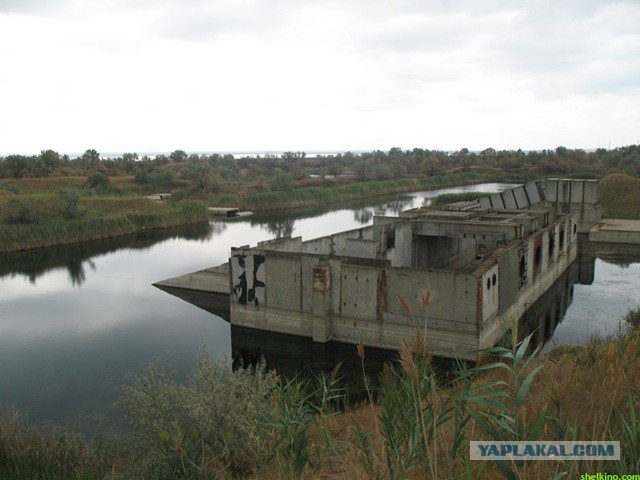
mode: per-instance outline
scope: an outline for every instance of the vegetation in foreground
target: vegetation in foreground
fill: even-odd
[[[640,337],[638,309],[627,314],[628,331],[615,338],[593,340],[585,346],[557,348],[540,359],[535,348],[531,354],[530,336],[517,343],[517,321],[512,332],[511,347],[496,347],[487,352],[493,359],[475,368],[460,365],[456,378],[443,384],[435,376],[424,347],[428,332],[417,332],[413,349],[406,344],[399,351],[397,364],[385,368],[376,387],[369,386],[369,401],[349,409],[339,378],[339,368],[312,381],[282,379],[262,365],[230,371],[203,355],[186,384],[178,384],[156,366],[150,366],[146,376],[127,388],[121,402],[137,432],[129,444],[113,445],[90,443],[68,433],[26,429],[15,416],[4,417],[0,425],[0,469],[8,479],[91,479],[336,478],[505,478],[510,479],[577,478],[580,473],[598,471],[621,475],[640,472]],[[469,440],[621,440],[621,461],[597,461],[473,462],[468,459]],[[364,365],[367,356],[361,344],[357,351]],[[422,300],[428,305],[428,294]]]

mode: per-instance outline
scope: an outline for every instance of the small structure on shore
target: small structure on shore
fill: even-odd
[[[146,198],[157,201],[163,201],[167,200],[171,197],[171,193],[155,193],[157,194],[153,194],[146,196]]]
[[[223,217],[229,219],[246,217],[254,214],[250,211],[240,211],[240,209],[235,207],[209,207],[208,210],[211,215]]]

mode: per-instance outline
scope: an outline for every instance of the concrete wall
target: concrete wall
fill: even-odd
[[[498,266],[500,285],[498,292],[499,302],[498,313],[505,313],[517,298],[520,287],[519,263],[520,257],[517,246],[512,246],[499,253],[498,258]]]
[[[348,251],[358,250],[351,241],[354,240],[373,241],[373,226],[368,226],[362,228],[341,232],[327,236],[309,240],[302,243],[300,250],[302,253],[306,253],[328,255],[350,255]],[[369,252],[368,247],[363,247],[364,252]],[[369,258],[376,258],[375,254]]]
[[[397,298],[397,294],[402,295],[413,315],[414,320],[418,326],[423,325],[424,318],[428,316],[428,325],[453,328],[456,324],[459,328],[467,327],[475,331],[478,294],[478,278],[472,275],[457,272],[441,271],[425,271],[420,269],[390,268],[386,270],[387,282],[387,313],[385,318],[388,322],[403,325],[410,325],[407,310]],[[430,292],[431,303],[428,312],[424,311],[420,298],[420,292],[425,292],[428,288]]]
[[[347,238],[341,246],[342,248],[336,250],[336,254],[342,256],[348,256],[362,258],[369,258],[373,259],[377,258],[378,246],[379,246],[378,242],[371,240],[363,240]]]
[[[499,306],[499,292],[500,288],[499,267],[497,264],[484,273],[480,280],[479,291],[482,297],[482,318],[483,322],[487,321],[492,317],[497,314]]]
[[[413,227],[412,222],[397,223],[394,229],[394,246],[386,251],[385,255],[393,267],[412,266],[414,250]]]
[[[298,312],[302,312],[302,287],[301,258],[279,257],[271,255],[266,257],[264,266],[266,274],[265,273],[266,308],[273,306],[282,309]]]
[[[468,258],[476,253],[475,242],[471,239],[460,239],[442,236],[427,236],[421,235],[416,237],[415,244],[415,255],[412,266],[425,269],[443,268],[452,262],[463,258]]]
[[[575,214],[578,216],[578,233],[588,233],[597,223],[601,221],[601,207],[598,203],[598,180],[547,179],[545,182],[545,201],[554,204],[559,212]]]
[[[537,182],[530,182],[524,185],[527,196],[530,205],[534,205],[541,202],[542,198],[540,193],[540,189]]]
[[[513,189],[513,193],[516,202],[517,208],[522,209],[528,208],[530,206],[528,198],[524,186],[520,186]]]
[[[295,237],[293,238],[288,236],[277,239],[273,239],[261,242],[258,242],[258,247],[263,248],[267,248],[272,251],[291,252],[298,252],[298,253],[302,251],[302,237]]]
[[[382,270],[374,268],[344,264],[342,266],[342,274],[340,286],[340,316],[354,319],[374,321],[377,317],[378,295],[378,289],[381,277]]]
[[[506,190],[502,193],[502,197],[504,204],[505,208],[510,209],[514,209],[518,208],[517,205],[514,194],[512,190]]]

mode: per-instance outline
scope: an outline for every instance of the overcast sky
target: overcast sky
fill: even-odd
[[[34,153],[47,148],[69,153],[95,148],[100,152],[150,151],[359,150],[420,147],[446,150],[495,148],[616,147],[640,142],[640,1],[554,0],[545,1],[307,0],[0,0],[0,153]]]

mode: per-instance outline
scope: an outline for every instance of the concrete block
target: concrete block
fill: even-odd
[[[538,203],[542,200],[538,186],[537,182],[530,182],[524,185],[524,186],[530,205],[533,205]]]
[[[492,207],[491,198],[489,197],[484,197],[478,200],[482,208],[490,208]]]
[[[344,244],[344,248],[340,251],[335,253],[342,255],[363,258],[376,258],[377,252],[378,242],[371,240],[362,240],[346,238]]]
[[[563,179],[559,181],[558,188],[558,202],[563,203],[571,203],[571,185],[572,181],[569,179]]]
[[[342,304],[341,309],[342,317],[372,321],[377,315],[377,296],[380,273],[378,269],[343,264],[342,269],[341,292],[340,296]]]
[[[583,203],[584,180],[572,180],[571,185],[571,203]]]
[[[583,222],[588,223],[594,224],[600,222],[602,219],[601,205],[597,204],[596,205],[588,204],[584,204],[582,212],[582,216],[580,220]]]
[[[502,209],[506,208],[505,207],[504,202],[500,193],[495,194],[490,196],[491,203],[493,208]]]
[[[556,203],[558,200],[558,187],[559,179],[547,179],[545,182],[544,200],[551,203]]]
[[[296,258],[282,258],[271,256],[267,258],[266,267],[266,277],[264,284],[266,288],[267,298],[267,307],[273,307],[287,310],[300,312],[302,311],[301,284],[301,262],[300,257]],[[258,285],[254,285],[254,289],[257,295],[259,290]],[[248,300],[249,302],[253,301],[250,294]],[[247,270],[247,278],[251,270]]]
[[[504,202],[505,208],[510,209],[518,209],[517,204],[512,190],[507,190],[503,192],[502,193],[502,197]]]
[[[584,185],[583,202],[587,204],[594,204],[598,202],[598,192],[599,182],[596,180],[585,180]]]
[[[529,207],[529,203],[527,195],[523,186],[519,186],[512,190],[517,204],[517,208],[521,209],[525,209]]]

